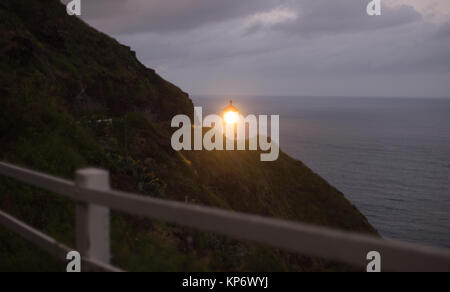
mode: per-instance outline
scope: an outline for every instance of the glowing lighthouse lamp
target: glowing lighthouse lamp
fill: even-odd
[[[233,107],[233,102],[231,99],[230,102],[228,106],[224,109],[223,114],[225,126],[226,137],[229,139],[235,140],[237,136],[237,129],[240,117],[239,111],[234,105]]]
[[[230,100],[230,104],[224,109],[224,120],[226,125],[236,125],[239,121],[239,112],[237,108],[233,106],[233,104],[232,100]]]

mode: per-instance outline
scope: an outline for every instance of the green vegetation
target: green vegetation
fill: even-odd
[[[271,163],[261,163],[257,152],[195,152],[175,153],[170,146],[170,119],[176,114],[183,113],[192,116],[193,106],[187,94],[160,77],[152,70],[144,67],[129,48],[90,27],[78,19],[67,15],[58,0],[1,0],[0,6],[0,159],[59,176],[72,179],[76,169],[90,165],[110,169],[114,188],[150,196],[199,204],[356,231],[376,233],[361,213],[349,203],[342,194],[301,163],[281,153],[279,161]],[[240,241],[165,223],[113,212],[112,225],[112,251],[114,264],[129,271],[295,271],[342,270],[348,268],[321,260],[298,256],[252,243]],[[68,245],[74,246],[74,203],[60,196],[27,186],[6,178],[0,178],[0,208]],[[0,227],[0,270],[45,270],[65,271],[59,263]]]

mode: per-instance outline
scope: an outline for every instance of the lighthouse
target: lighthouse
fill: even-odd
[[[229,105],[224,109],[223,114],[224,120],[226,125],[233,125],[234,123],[236,126],[239,121],[239,111],[233,104],[233,102],[234,101],[230,100]]]

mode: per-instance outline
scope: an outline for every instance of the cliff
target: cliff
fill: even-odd
[[[187,94],[174,85],[164,80],[154,71],[141,64],[132,50],[74,17],[67,16],[64,6],[56,0],[1,0],[0,5],[0,159],[56,175],[72,179],[75,169],[87,166],[103,167],[111,170],[113,187],[123,190],[137,192],[143,195],[188,202],[360,232],[377,233],[365,218],[342,194],[303,164],[282,153],[278,161],[270,163],[259,161],[259,152],[174,152],[170,146],[170,120],[176,113],[193,114],[193,105]],[[251,243],[238,241],[169,224],[113,213],[112,224],[112,250],[114,264],[128,270],[163,271],[309,271],[347,268],[332,263],[294,255]],[[74,246],[74,203],[65,199],[5,178],[0,178],[0,208],[69,245]],[[61,268],[58,263],[0,227],[0,265],[0,270],[57,270]],[[112,119],[111,123],[95,122],[103,119]]]

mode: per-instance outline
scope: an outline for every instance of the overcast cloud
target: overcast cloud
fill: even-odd
[[[359,96],[450,96],[450,0],[383,0],[383,15],[379,17],[369,17],[364,10],[371,0],[82,0],[83,19],[100,30],[112,35],[133,48],[142,62],[192,94],[207,94],[308,95]]]

